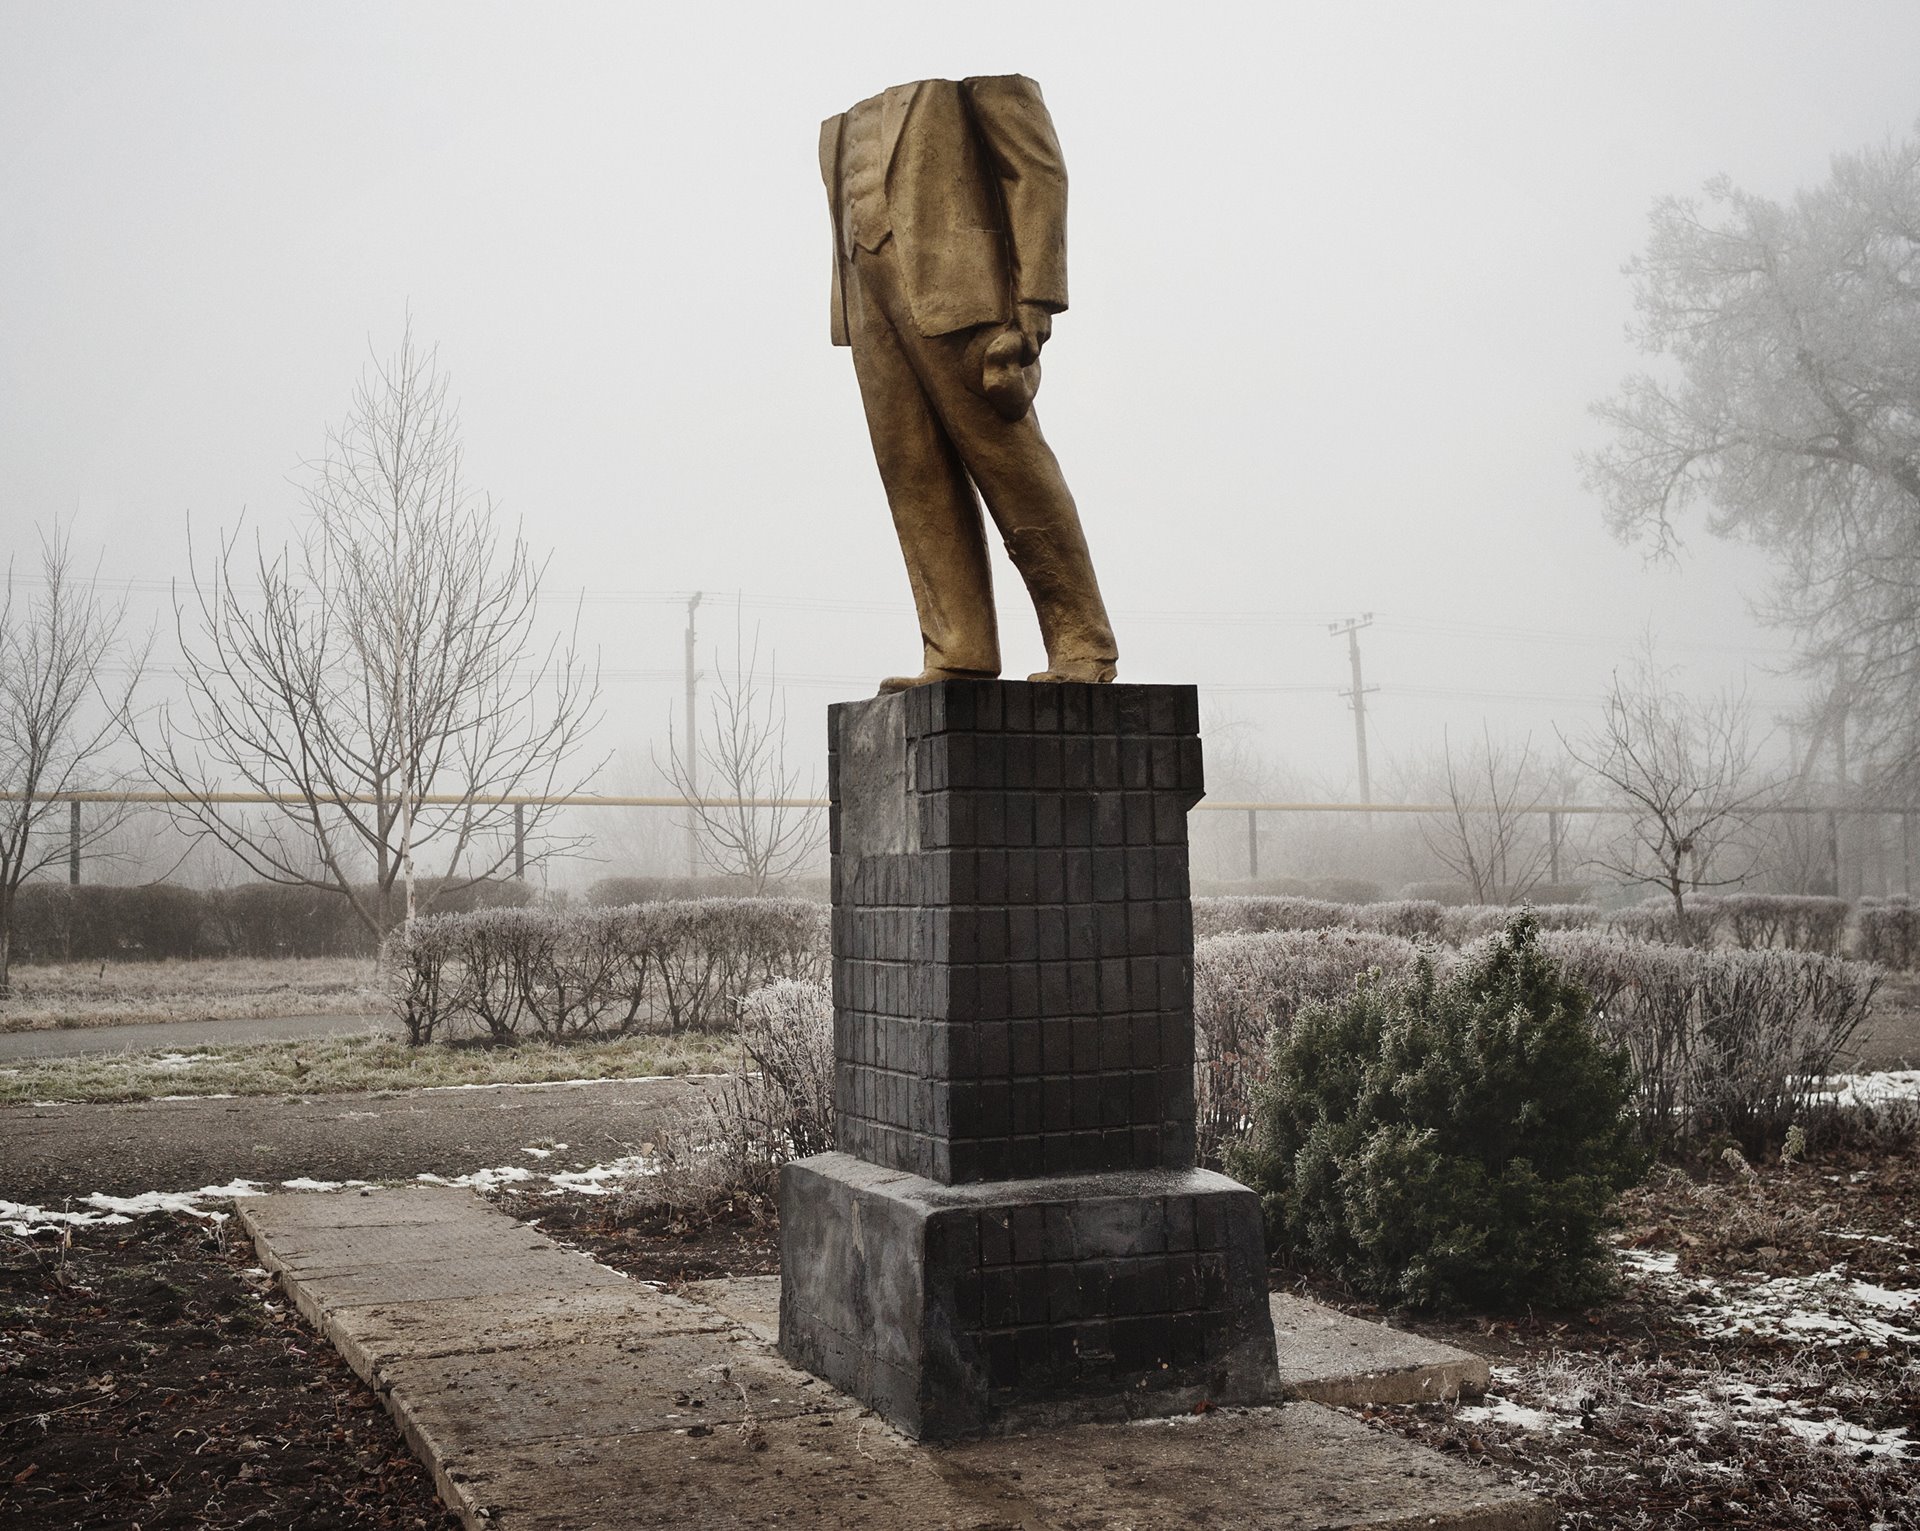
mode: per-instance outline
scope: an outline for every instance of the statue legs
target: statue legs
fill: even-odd
[[[999,675],[1000,655],[980,500],[981,496],[1035,606],[1051,672],[1075,680],[1111,679],[1117,652],[1074,501],[1032,411],[1015,423],[1003,419],[967,376],[968,331],[926,338],[915,330],[889,239],[877,253],[861,250],[852,265],[846,300],[854,360],[877,460],[908,570],[923,637],[924,662],[929,678],[957,674]]]

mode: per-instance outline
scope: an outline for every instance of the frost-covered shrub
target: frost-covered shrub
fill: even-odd
[[[419,1046],[431,1042],[469,1007],[465,969],[455,956],[457,916],[439,915],[416,919],[411,927],[403,927],[388,938],[380,967],[388,996],[405,1028],[410,1045]]]
[[[822,984],[783,980],[748,995],[739,1003],[741,1066],[699,1099],[663,1132],[657,1146],[663,1170],[658,1184],[647,1188],[654,1199],[681,1206],[703,1207],[740,1197],[764,1205],[776,1192],[780,1164],[834,1147],[834,1081],[833,1010],[830,992]]]
[[[1586,993],[1541,949],[1532,921],[1522,914],[1504,932],[1441,972],[1429,955],[1402,977],[1363,980],[1343,1002],[1307,1006],[1274,1042],[1268,1076],[1256,1090],[1253,1133],[1229,1158],[1229,1168],[1262,1195],[1271,1236],[1291,1257],[1329,1270],[1383,1301],[1430,1307],[1576,1303],[1600,1295],[1609,1283],[1610,1263],[1604,1241],[1614,1198],[1642,1172],[1642,1157],[1633,1145],[1628,1059],[1595,1034]]]
[[[530,950],[524,981],[525,1007],[542,1039],[557,1040],[627,1034],[640,1018],[647,1001],[646,971],[656,958],[647,924],[624,910],[592,908],[547,916],[552,939]]]
[[[652,1026],[674,1031],[731,1028],[745,995],[782,979],[823,980],[827,969],[828,910],[814,902],[782,899],[709,899],[610,908],[593,906],[570,910],[500,909],[416,921],[414,938],[397,938],[391,945],[393,1003],[412,1033],[415,1016],[427,1022],[427,1036],[473,1031],[501,1043],[531,1031],[548,1040],[625,1035]]]
[[[1346,928],[1416,939],[1435,936],[1440,930],[1444,911],[1436,902],[1413,900],[1363,904],[1329,902],[1310,898],[1241,896],[1194,900],[1195,937]]]
[[[1371,971],[1398,974],[1411,969],[1418,949],[1406,938],[1348,929],[1323,929],[1211,937],[1196,943],[1194,971],[1196,1122],[1198,1152],[1202,1163],[1218,1163],[1223,1144],[1247,1130],[1255,1083],[1263,1075],[1272,1037],[1287,1030],[1304,1004],[1333,1002],[1349,994],[1358,975]]]
[[[1706,947],[1725,942],[1743,949],[1777,948],[1834,955],[1841,951],[1851,909],[1847,900],[1827,896],[1760,894],[1696,894],[1685,898],[1687,942],[1681,943],[1678,921],[1670,899],[1662,895],[1611,914],[1607,922],[1612,929],[1636,939]]]
[[[1808,1107],[1812,1090],[1865,1019],[1879,979],[1871,967],[1818,953],[1766,950],[1680,948],[1591,931],[1547,933],[1540,943],[1591,993],[1602,1030],[1628,1048],[1636,1069],[1642,1130],[1649,1141],[1682,1141],[1721,1131],[1732,1133],[1756,1153],[1780,1135]]]
[[[532,991],[550,966],[560,918],[547,911],[527,909],[497,909],[450,917],[452,954],[466,969],[466,1011],[494,1043],[514,1039]]]
[[[827,972],[830,913],[826,906],[796,898],[674,900],[646,907],[653,921],[664,1015],[672,1032],[724,1028],[733,1025],[739,1003],[751,992],[783,978],[821,981]]]
[[[1501,932],[1520,911],[1520,906],[1467,904],[1443,909],[1438,935],[1447,944],[1457,946]],[[1577,904],[1530,904],[1525,906],[1531,913],[1541,931],[1591,928],[1602,925],[1605,918],[1596,905]]]
[[[1607,917],[1607,929],[1624,938],[1639,942],[1672,946],[1680,943],[1679,926],[1671,902],[1663,897],[1613,911]],[[1702,901],[1698,898],[1688,901],[1691,929],[1700,933],[1704,924],[1710,929],[1710,918],[1697,907]]]
[[[1862,959],[1896,970],[1910,971],[1920,967],[1920,907],[1901,899],[1861,908],[1857,916],[1857,934],[1859,954]]]
[[[1840,951],[1851,910],[1847,900],[1835,897],[1803,895],[1739,894],[1714,898],[1719,930],[1735,945],[1744,949],[1775,947],[1834,955]]]

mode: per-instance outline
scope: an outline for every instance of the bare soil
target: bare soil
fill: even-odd
[[[746,1197],[723,1201],[700,1213],[658,1208],[624,1211],[618,1198],[568,1199],[510,1195],[495,1198],[501,1209],[536,1225],[552,1238],[587,1252],[595,1259],[634,1278],[673,1285],[713,1279],[777,1274],[779,1269],[778,1223],[771,1209]]]
[[[379,1402],[292,1312],[267,1298],[248,1240],[220,1225],[189,1217],[148,1217],[123,1228],[82,1230],[71,1240],[0,1241],[0,1524],[54,1531],[107,1528],[279,1531],[449,1531],[457,1526]]]
[[[1848,1048],[1849,1059],[1844,1066],[1851,1071],[1898,1070],[1920,1067],[1920,973],[1887,972],[1875,997],[1871,1012]]]
[[[1514,1419],[1503,1406],[1377,1408],[1358,1412],[1377,1426],[1512,1474],[1557,1503],[1561,1531],[1654,1527],[1905,1528],[1920,1526],[1920,1346],[1862,1335],[1809,1300],[1780,1332],[1758,1300],[1750,1323],[1709,1317],[1729,1296],[1755,1298],[1801,1277],[1843,1293],[1854,1283],[1901,1293],[1920,1287],[1920,1156],[1863,1151],[1827,1154],[1818,1163],[1750,1169],[1728,1160],[1687,1171],[1664,1168],[1624,1200],[1626,1245],[1648,1257],[1672,1256],[1672,1278],[1626,1281],[1617,1300],[1592,1310],[1428,1318],[1392,1315],[1393,1322],[1490,1357],[1495,1369],[1491,1395],[1532,1414]],[[1348,1311],[1378,1316],[1377,1310],[1302,1273],[1280,1270],[1276,1280]],[[1865,1438],[1906,1431],[1907,1453],[1866,1450]]]

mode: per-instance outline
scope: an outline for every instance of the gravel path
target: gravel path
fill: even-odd
[[[681,1078],[415,1091],[403,1094],[165,1100],[133,1104],[18,1106],[0,1109],[0,1200],[49,1207],[96,1191],[121,1197],[148,1191],[185,1191],[245,1178],[271,1184],[303,1176],[321,1180],[410,1180],[423,1171],[449,1177],[512,1164],[547,1170],[605,1162],[635,1152],[698,1084]],[[524,1150],[540,1143],[566,1143],[569,1148],[544,1160]]]
[[[363,1034],[372,1031],[399,1037],[403,1030],[393,1016],[377,1014],[322,1014],[284,1017],[171,1021],[91,1027],[58,1028],[0,1033],[0,1063],[28,1059],[89,1055],[131,1049],[186,1049],[206,1045]]]

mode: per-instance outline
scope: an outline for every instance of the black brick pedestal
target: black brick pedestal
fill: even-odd
[[[1257,1207],[1251,1193],[1222,1176],[1193,1170],[1193,972],[1185,813],[1204,792],[1195,693],[1191,687],[945,682],[830,709],[837,1136],[841,1152],[790,1165],[782,1178],[782,1351],[926,1438],[1045,1418],[1170,1411],[1200,1399],[1243,1403],[1271,1396],[1276,1378]]]

